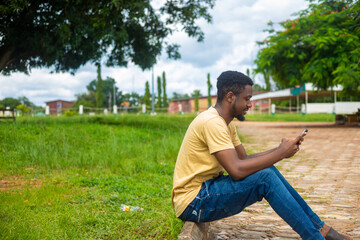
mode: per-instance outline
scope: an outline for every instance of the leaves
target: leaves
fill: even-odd
[[[280,23],[284,30],[276,32],[273,31],[273,24],[269,25],[272,29],[266,30],[269,34],[268,38],[258,44],[264,47],[259,51],[255,62],[257,65],[256,73],[261,73],[267,70],[279,87],[284,88],[311,82],[321,89],[329,88],[339,84],[343,86],[346,93],[357,96],[360,92],[351,91],[346,86],[351,85],[354,89],[358,89],[360,85],[360,71],[358,65],[360,58],[360,20],[359,16],[360,8],[360,3],[357,1],[349,0],[339,1],[322,0],[318,1],[310,1],[309,8],[298,13],[298,18],[291,20],[287,20]]]
[[[207,9],[214,7],[214,0],[180,1],[167,0],[160,9],[154,9],[149,0],[135,0],[129,1],[117,0],[89,1],[79,0],[62,0],[50,1],[42,0],[36,1],[20,0],[0,2],[0,64],[0,70],[2,74],[10,74],[17,71],[28,73],[33,67],[54,67],[56,72],[62,72],[69,71],[73,73],[81,66],[90,61],[94,63],[99,62],[104,58],[107,66],[126,66],[130,61],[144,69],[148,69],[156,63],[156,57],[161,54],[163,46],[167,47],[168,57],[176,59],[180,57],[177,44],[164,42],[165,38],[181,26],[181,30],[185,31],[190,37],[195,37],[199,41],[203,41],[204,35],[200,27],[196,24],[196,20],[202,18],[211,23],[211,17]]]

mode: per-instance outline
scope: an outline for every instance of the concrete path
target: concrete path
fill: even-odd
[[[246,139],[243,143],[248,153],[253,153],[277,147],[282,137],[293,138],[299,135],[304,128],[308,128],[309,132],[298,154],[292,158],[284,160],[276,164],[278,168],[317,214],[326,222],[338,230],[351,236],[355,239],[360,240],[360,127],[338,127],[328,123],[287,123],[237,122],[239,131]],[[290,228],[271,208],[265,200],[249,207],[239,214],[232,217],[211,223],[209,233],[210,239],[300,239],[299,235]]]

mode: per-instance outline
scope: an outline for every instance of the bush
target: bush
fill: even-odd
[[[77,112],[68,110],[67,109],[64,113],[64,115],[69,117],[73,116],[77,114]]]

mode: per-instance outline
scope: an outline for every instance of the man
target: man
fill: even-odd
[[[258,154],[247,155],[245,150],[237,135],[235,126],[231,122],[234,117],[243,122],[245,113],[251,108],[252,87],[253,83],[251,79],[244,74],[234,71],[226,71],[219,76],[217,84],[217,102],[215,106],[198,115],[189,126],[181,146],[176,163],[173,182],[172,201],[177,216],[184,221],[203,222],[213,221],[239,213],[248,206],[265,198],[276,212],[283,219],[304,239],[351,239],[340,234],[325,224],[313,211],[273,165],[282,159],[291,157],[298,151],[300,145],[304,139],[305,133],[292,140],[283,139],[278,147]],[[229,175],[223,175],[225,170]]]

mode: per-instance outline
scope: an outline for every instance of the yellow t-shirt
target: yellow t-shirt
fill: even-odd
[[[183,140],[176,162],[173,181],[172,199],[173,207],[178,218],[186,208],[193,200],[197,195],[201,188],[203,182],[218,176],[225,171],[213,154],[221,150],[232,149],[241,144],[237,134],[235,125],[231,124],[227,125],[224,119],[220,116],[215,108],[211,107],[208,110],[203,112],[196,117],[190,125]]]

